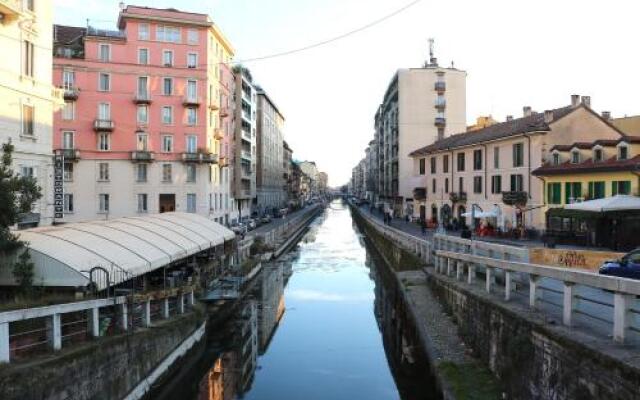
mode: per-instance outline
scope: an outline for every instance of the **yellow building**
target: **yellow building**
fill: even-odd
[[[476,124],[467,127],[467,132],[477,131],[488,127],[494,125],[498,123],[491,115],[487,116],[481,116],[476,118]]]

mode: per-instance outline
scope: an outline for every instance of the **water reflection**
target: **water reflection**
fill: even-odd
[[[387,279],[375,259],[368,256],[362,238],[353,227],[349,210],[335,202],[312,226],[297,248],[275,263],[266,265],[261,274],[247,291],[234,317],[223,326],[210,326],[206,350],[196,365],[160,394],[159,399],[306,399],[418,399],[431,397],[425,395],[423,373],[410,373],[416,360],[409,360],[402,351],[412,347],[393,339],[400,329],[395,308],[396,295],[391,280]]]

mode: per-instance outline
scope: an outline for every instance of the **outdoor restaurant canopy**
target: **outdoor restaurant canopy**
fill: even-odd
[[[570,204],[564,207],[568,210],[590,212],[606,212],[632,210],[640,210],[640,197],[627,195],[616,195],[616,196],[599,199],[585,201],[583,202]]]
[[[235,237],[233,232],[219,224],[203,216],[187,213],[174,212],[140,217],[128,217],[109,220],[92,221],[31,229],[17,232],[19,238],[27,243],[35,268],[34,284],[43,286],[74,287],[86,286],[89,282],[89,271],[95,267],[101,267],[111,271],[121,271],[121,274],[112,274],[112,284],[116,284],[123,280],[139,276],[214,247],[221,245]],[[13,278],[9,268],[0,268],[0,285],[14,285]]]

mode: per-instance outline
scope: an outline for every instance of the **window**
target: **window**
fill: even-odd
[[[173,61],[173,51],[169,50],[163,50],[163,64],[165,67],[169,67],[173,66],[174,62]]]
[[[599,162],[603,161],[603,150],[601,149],[595,149],[594,152],[594,162]]]
[[[148,212],[148,195],[146,194],[137,194],[137,212],[140,213],[144,213]]]
[[[187,164],[186,167],[186,180],[188,183],[192,183],[196,182],[196,166],[193,164]]]
[[[136,141],[137,141],[136,147],[138,151],[149,151],[148,136],[146,133],[138,133],[136,137]]]
[[[578,151],[572,151],[571,154],[571,163],[576,164],[580,162],[580,152]]]
[[[63,177],[64,181],[73,181],[73,178],[74,164],[65,162],[64,165]]]
[[[620,160],[624,160],[628,159],[628,147],[625,145],[618,147],[618,159]]]
[[[23,0],[22,3],[23,9],[25,9],[31,12],[34,12],[35,10],[34,6],[35,0]]]
[[[149,121],[148,116],[149,118],[148,111],[148,106],[146,105],[138,105],[137,110],[137,122],[140,124],[148,124]]]
[[[463,177],[459,177],[459,192],[464,192],[464,181]]]
[[[449,155],[444,155],[443,158],[443,171],[444,173],[448,173],[449,171]]]
[[[162,167],[162,181],[166,183],[168,183],[172,182],[172,164],[163,164]]]
[[[482,193],[482,177],[480,176],[475,176],[474,179],[474,193],[478,194],[481,193]]]
[[[74,211],[74,203],[73,194],[69,194],[68,193],[64,194],[64,207],[63,211],[66,213],[73,213]]]
[[[193,126],[197,124],[197,111],[194,107],[190,107],[186,109],[187,115],[187,123],[188,125]]]
[[[64,70],[63,73],[63,88],[66,90],[70,90],[75,88],[75,72],[71,70]]]
[[[99,103],[98,106],[98,119],[101,120],[109,120],[111,119],[110,108],[110,103]]]
[[[165,124],[172,124],[173,122],[173,118],[172,107],[170,106],[163,106],[162,109],[162,123]]]
[[[103,62],[109,62],[111,57],[111,46],[108,44],[99,44],[99,60]]]
[[[631,192],[631,182],[629,181],[613,181],[612,184],[612,196],[619,195],[617,194],[624,195],[629,195]]]
[[[176,27],[158,25],[156,29],[156,40],[159,41],[164,42],[181,43],[181,32],[180,28]]]
[[[605,191],[605,182],[599,181],[595,181],[597,182],[589,182],[588,193],[589,195],[589,199],[597,199],[604,198],[606,194]]]
[[[173,136],[169,135],[164,135],[162,138],[162,152],[169,153],[173,152]]]
[[[26,40],[23,43],[23,75],[30,77],[34,77],[34,44]]]
[[[436,188],[437,190],[436,183],[436,179],[434,179],[436,178],[432,179],[432,193],[436,193]]]
[[[107,163],[99,163],[99,175],[98,180],[101,181],[109,181],[109,164]]]
[[[20,171],[20,176],[27,177],[31,177],[31,178],[35,177],[35,171],[34,167],[30,166],[21,166]]]
[[[419,174],[421,175],[425,175],[425,161],[427,161],[423,158],[422,157],[419,161]]]
[[[143,163],[140,163],[136,165],[136,180],[138,183],[142,183],[147,182],[147,174],[148,168],[147,164]]]
[[[99,194],[99,212],[102,213],[108,213],[109,211],[109,200],[110,202],[109,194]]]
[[[474,150],[473,157],[473,166],[474,170],[482,170],[482,151],[483,150],[479,149],[478,150]]]
[[[188,80],[187,83],[187,90],[186,94],[188,99],[191,100],[195,100],[197,97],[197,82],[194,80]]]
[[[548,204],[558,205],[561,204],[561,183],[548,183],[547,186],[547,200]]]
[[[144,24],[140,23],[142,24],[138,24],[138,39],[141,40],[148,40],[150,39],[150,35],[149,24]]]
[[[74,132],[72,131],[63,131],[62,134],[62,145],[63,149],[74,149]]]
[[[198,32],[197,30],[189,29],[187,32],[187,40],[189,44],[198,44],[198,40],[199,40],[198,36]]]
[[[98,90],[101,91],[110,91],[110,75],[106,73],[100,73],[99,76],[99,86]]]
[[[187,212],[190,213],[195,213],[196,211],[196,194],[190,193],[191,194],[187,194]]]
[[[519,192],[523,191],[523,186],[524,188],[523,181],[523,175],[519,174],[512,174],[510,177],[510,190],[513,191]]]
[[[518,144],[514,144],[512,149],[513,155],[513,167],[522,167],[524,164],[524,147],[523,143],[516,143]]]
[[[110,149],[110,135],[107,133],[100,133],[98,137],[98,150],[103,151],[109,151]]]
[[[581,182],[565,182],[565,204],[570,204],[576,202],[576,200],[583,197],[582,186]]]
[[[149,50],[146,48],[142,48],[138,49],[138,63],[142,65],[148,65],[149,63]]]
[[[457,170],[460,171],[464,171],[465,169],[465,153],[458,153],[457,156]]]
[[[445,193],[449,194],[449,178],[445,178]]]
[[[494,169],[499,169],[500,167],[500,148],[497,146],[493,148],[493,159]]]
[[[436,157],[432,157],[430,160],[430,170],[431,174],[435,174],[436,172],[436,161],[437,163]]]
[[[75,102],[73,101],[69,101],[64,103],[64,105],[62,109],[62,119],[67,121],[71,121],[74,120],[75,116]]]
[[[556,152],[557,153],[553,153],[552,157],[552,161],[553,165],[559,165],[560,163],[560,154]]]
[[[189,153],[196,153],[197,147],[197,136],[193,135],[187,135],[186,140],[186,152]]]
[[[187,58],[187,67],[193,69],[197,68],[197,54],[195,53],[188,53]]]
[[[172,95],[173,93],[173,79],[171,78],[163,78],[163,94],[166,95]]]
[[[29,136],[34,136],[34,108],[32,105],[22,104],[22,135]]]
[[[494,194],[500,194],[502,191],[502,187],[501,176],[499,175],[494,175],[496,176],[492,176],[491,187],[491,193]]]
[[[144,76],[142,77],[138,77],[137,82],[137,93],[138,97],[144,99],[148,98],[148,92],[149,94],[148,87],[148,77]]]

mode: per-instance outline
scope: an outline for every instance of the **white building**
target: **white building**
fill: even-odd
[[[35,177],[42,190],[43,198],[33,206],[33,214],[19,222],[19,226],[47,225],[53,222],[53,144],[53,109],[62,102],[62,93],[52,87],[52,1],[15,1],[2,0],[0,4],[0,48],[2,52],[0,63],[0,97],[2,101],[0,107],[0,145],[9,141],[14,145],[13,162],[13,170],[21,174]]]

